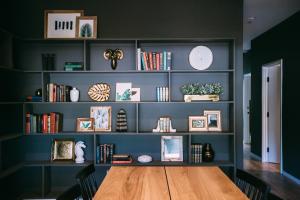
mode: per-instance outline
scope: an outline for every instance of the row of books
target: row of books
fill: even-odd
[[[96,147],[96,163],[98,164],[103,163],[101,164],[112,163],[114,151],[114,144],[101,144]]]
[[[157,101],[160,102],[168,102],[169,100],[169,88],[167,87],[156,87]]]
[[[70,86],[64,85],[60,85],[53,83],[49,83],[48,85],[47,83],[46,101],[51,102],[70,102],[70,92],[72,89],[72,87]]]
[[[172,56],[172,52],[167,51],[159,52],[143,52],[140,47],[137,50],[137,70],[142,71],[164,71],[171,70]]]
[[[55,112],[39,114],[29,113],[29,111],[26,115],[25,133],[27,134],[32,133],[45,133],[43,134],[50,133],[55,133],[62,132],[63,126],[63,114]]]
[[[202,163],[202,149],[203,145],[199,143],[197,144],[191,144],[191,162],[194,163]]]

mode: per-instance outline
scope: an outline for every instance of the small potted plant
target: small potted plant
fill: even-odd
[[[219,101],[220,97],[219,97],[223,92],[223,88],[221,84],[219,83],[208,83],[204,84],[196,83],[191,83],[189,84],[183,85],[181,88],[181,92],[183,93],[185,102],[190,102],[194,100],[206,100]]]

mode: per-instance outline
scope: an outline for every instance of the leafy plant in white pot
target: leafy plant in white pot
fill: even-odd
[[[223,92],[223,88],[221,84],[219,83],[208,83],[204,84],[196,83],[189,83],[191,84],[186,84],[181,87],[181,92],[183,93],[184,97],[184,101],[187,102],[195,101],[200,100],[204,100],[219,101],[220,97],[220,96]]]

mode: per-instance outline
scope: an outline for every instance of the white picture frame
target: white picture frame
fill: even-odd
[[[207,116],[189,116],[189,132],[207,131],[208,131],[207,120]]]
[[[112,107],[110,106],[94,106],[90,107],[90,118],[94,118],[94,129],[95,131],[99,131],[110,132],[111,130],[111,113]]]
[[[49,39],[70,38],[76,38],[76,29],[77,27],[76,18],[84,15],[84,11],[82,10],[45,10],[44,13],[44,38]]]
[[[132,83],[128,82],[129,83],[116,83],[116,101],[131,101],[131,97]]]
[[[161,161],[176,162],[182,162],[183,160],[183,137],[181,136],[162,136],[161,139]]]
[[[207,118],[207,123],[208,131],[222,131],[221,120],[221,111],[219,110],[204,110],[204,114]]]

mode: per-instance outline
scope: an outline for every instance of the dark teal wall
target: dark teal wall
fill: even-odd
[[[249,52],[243,53],[243,74],[246,74],[251,73],[251,51],[247,51]]]
[[[299,51],[300,43],[300,11],[283,22],[252,41],[251,57],[252,69],[251,67],[252,79],[252,92],[251,119],[252,141],[251,152],[257,155],[261,156],[261,125],[261,81],[262,65],[276,60],[283,59],[283,92],[282,135],[283,159],[284,159],[283,166],[284,171],[300,179],[300,161],[299,157],[300,147],[299,143],[300,139],[299,128],[299,119],[300,107],[298,106],[299,102],[299,85],[300,49]]]

